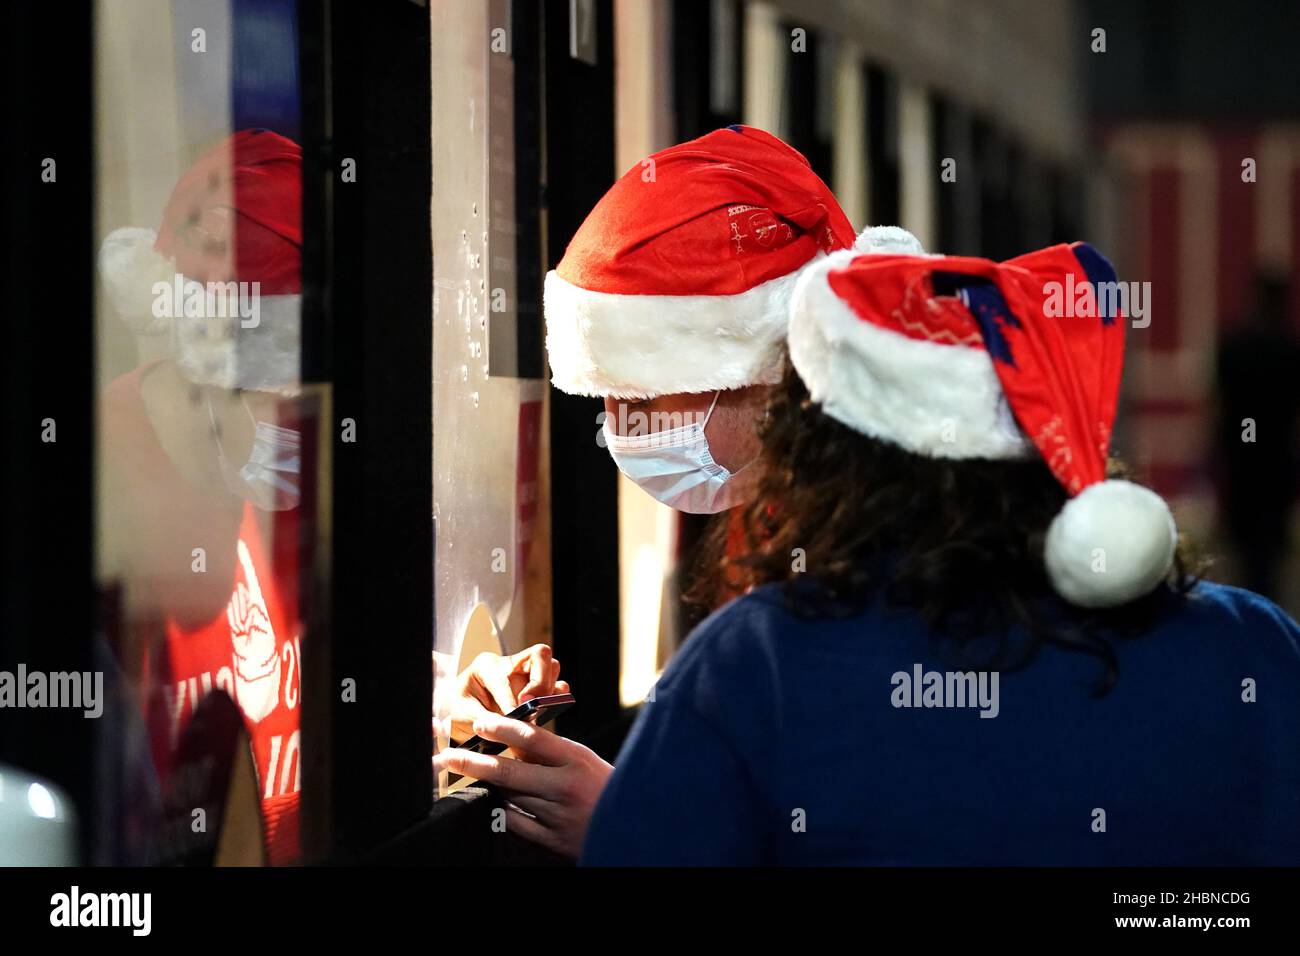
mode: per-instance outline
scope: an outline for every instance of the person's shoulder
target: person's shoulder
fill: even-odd
[[[1284,610],[1273,601],[1261,594],[1236,586],[1202,580],[1197,582],[1184,596],[1184,605],[1188,613],[1196,615],[1223,616],[1244,622],[1260,617],[1295,624]]]
[[[157,366],[157,362],[143,364],[111,380],[103,389],[101,400],[106,431],[120,428],[138,429],[141,423],[149,423],[143,395],[143,381],[150,371]]]
[[[141,366],[113,378],[103,389],[103,397],[104,401],[119,403],[138,400],[141,376],[144,370]]]
[[[1300,652],[1300,627],[1285,611],[1269,598],[1243,588],[1200,580],[1181,600],[1179,616],[1211,628],[1248,637],[1286,637]]]

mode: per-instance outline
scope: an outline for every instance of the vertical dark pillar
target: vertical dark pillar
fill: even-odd
[[[550,438],[555,652],[580,704],[564,717],[565,735],[580,737],[616,719],[619,713],[619,594],[617,518],[617,474],[606,451],[595,442],[600,401],[550,391]],[[594,4],[597,17],[597,61],[595,66],[569,56],[569,3],[550,1],[545,6],[545,62],[547,142],[548,257],[551,267],[560,259],[572,234],[614,179],[614,106],[612,3],[605,0]]]
[[[332,591],[326,660],[304,647],[304,665],[315,700],[303,699],[318,729],[328,726],[328,753],[322,757],[305,734],[305,761],[321,766],[327,792],[303,798],[317,825],[326,814],[329,848],[338,853],[363,852],[425,818],[432,801],[432,555],[432,307],[429,14],[427,8],[401,0],[303,5],[304,86],[313,92],[305,102],[304,277],[304,364],[308,379],[333,382],[333,480],[332,515]],[[340,690],[345,680],[355,681],[356,701],[345,701]],[[355,441],[344,441],[343,419],[355,421]],[[355,161],[356,181],[341,176],[345,159]]]
[[[743,42],[744,4],[736,0],[672,0],[671,16],[673,104],[678,142],[696,138],[716,129],[740,122],[744,67],[744,46]]]
[[[0,179],[4,211],[5,343],[0,349],[1,448],[0,492],[4,513],[0,520],[0,670],[92,671],[93,599],[94,377],[93,37],[91,16],[53,4],[18,4],[4,10],[3,51],[9,145],[0,151]],[[81,824],[83,858],[89,859],[94,816],[93,735],[101,726],[80,710],[44,708],[0,710],[0,759],[58,783],[74,800]]]
[[[807,158],[814,171],[828,184],[832,183],[833,163],[832,120],[829,124],[825,117],[833,115],[832,89],[828,85],[828,72],[833,69],[830,45],[819,32],[806,24],[791,21],[783,23],[782,31],[786,63],[783,96],[783,111],[788,131],[789,142]],[[793,48],[792,32],[797,28],[805,29],[803,47],[797,50]]]
[[[866,66],[869,180],[869,225],[886,225],[899,224],[900,190],[897,85],[894,79],[880,67]]]

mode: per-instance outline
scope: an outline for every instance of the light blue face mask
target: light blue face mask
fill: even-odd
[[[245,409],[254,425],[254,439],[248,462],[242,468],[236,469],[224,450],[209,397],[208,410],[218,451],[219,464],[224,483],[232,493],[266,511],[287,511],[297,506],[300,499],[299,476],[301,465],[301,437],[298,431],[254,419],[246,404]]]
[[[654,498],[677,510],[698,514],[713,514],[743,503],[751,489],[751,482],[734,480],[738,474],[750,471],[749,464],[734,473],[714,461],[705,434],[705,428],[718,401],[719,391],[703,420],[668,430],[633,436],[619,436],[611,430],[608,415],[602,427],[606,445],[619,470]]]

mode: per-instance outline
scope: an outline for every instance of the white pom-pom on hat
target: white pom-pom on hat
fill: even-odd
[[[1113,479],[1094,483],[1069,500],[1050,525],[1046,538],[1044,560],[1053,587],[1066,600],[1079,607],[1102,608],[1118,606],[1149,593],[1167,576],[1174,556],[1177,534],[1172,515],[1164,499],[1149,489],[1127,481]]]
[[[171,284],[176,270],[170,260],[154,249],[157,235],[153,229],[141,227],[124,227],[113,230],[101,243],[98,258],[98,268],[104,283],[110,305],[118,315],[137,335],[162,335],[169,331],[171,319],[153,316],[154,284],[160,281]]]

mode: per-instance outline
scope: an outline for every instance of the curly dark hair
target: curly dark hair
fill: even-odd
[[[753,587],[782,581],[787,607],[804,618],[853,615],[877,598],[918,612],[944,649],[964,663],[1009,670],[1027,665],[1045,643],[1097,656],[1104,669],[1092,692],[1104,695],[1118,678],[1118,662],[1109,636],[1134,637],[1146,632],[1171,600],[1182,600],[1204,569],[1181,536],[1169,581],[1147,596],[1118,608],[1088,612],[1056,598],[1043,565],[1043,544],[1049,524],[1066,501],[1066,493],[1041,460],[959,460],[924,457],[861,434],[822,413],[787,358],[783,383],[774,389],[759,433],[764,447],[756,466],[763,470],[756,499],[737,514],[719,515],[696,553],[693,584],[685,596],[689,603],[711,609]],[[1110,477],[1125,476],[1122,464],[1110,462]],[[802,554],[805,567],[796,569],[793,557]],[[1026,637],[1011,641],[1013,631]]]

